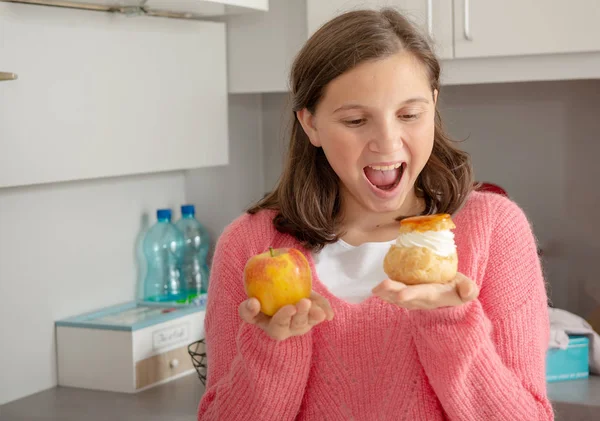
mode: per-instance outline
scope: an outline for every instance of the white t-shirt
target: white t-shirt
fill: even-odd
[[[328,244],[318,253],[313,253],[315,268],[320,281],[325,285],[332,294],[348,302],[359,303],[372,295],[371,290],[388,277],[383,270],[383,260],[389,248],[396,241],[382,242],[368,242],[355,247],[341,240],[334,243]]]

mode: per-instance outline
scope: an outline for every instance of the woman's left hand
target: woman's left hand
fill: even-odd
[[[450,282],[446,284],[429,284],[409,285],[387,279],[378,285],[372,290],[373,294],[388,302],[410,310],[419,309],[433,309],[443,307],[450,307],[462,305],[477,298],[479,292],[479,288],[476,283],[461,273],[457,273],[457,276]]]

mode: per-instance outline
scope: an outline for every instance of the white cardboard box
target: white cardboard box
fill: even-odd
[[[58,373],[58,385],[130,393],[137,392],[191,373],[195,370],[188,352],[188,345],[203,338],[205,311],[200,307],[168,307],[164,305],[144,304],[132,302],[69,318],[56,322]]]

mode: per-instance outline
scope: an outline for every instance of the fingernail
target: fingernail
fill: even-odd
[[[253,309],[252,306],[253,308],[252,301],[250,300],[248,300],[246,305],[249,310],[252,310]]]
[[[466,292],[464,296],[461,297],[462,300],[471,300],[474,296],[474,291],[473,287],[469,287]]]

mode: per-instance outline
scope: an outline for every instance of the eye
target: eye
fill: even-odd
[[[407,121],[415,120],[419,118],[420,116],[420,114],[404,114],[400,115],[400,118]]]
[[[363,124],[364,124],[365,120],[364,118],[359,118],[361,119],[357,119],[345,120],[344,123],[345,124],[350,127],[357,127]]]

